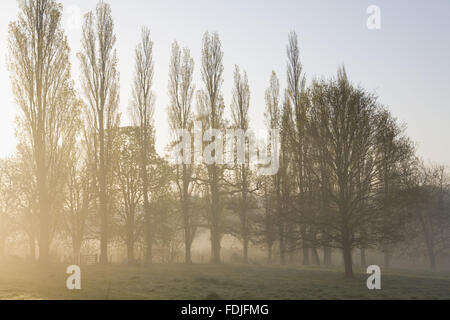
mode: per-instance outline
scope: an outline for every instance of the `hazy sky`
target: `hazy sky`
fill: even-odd
[[[227,107],[231,104],[234,63],[247,71],[251,89],[251,125],[257,129],[264,125],[264,94],[272,70],[276,71],[284,88],[286,76],[286,44],[289,31],[294,29],[299,36],[302,62],[308,81],[315,77],[328,77],[334,75],[339,65],[344,63],[351,80],[378,94],[382,103],[388,106],[395,117],[408,126],[408,135],[418,143],[419,153],[425,160],[450,165],[450,1],[332,1],[210,1],[186,1],[110,0],[115,26],[121,83],[121,109],[123,122],[127,123],[126,111],[129,101],[134,61],[134,48],[139,40],[141,26],[149,26],[154,43],[156,108],[157,148],[162,153],[167,142],[168,128],[166,117],[168,72],[171,44],[176,39],[182,45],[190,48],[196,63],[196,88],[202,88],[199,68],[202,36],[206,30],[219,32],[224,52],[225,80],[223,90]],[[6,64],[8,23],[16,18],[18,9],[16,0],[1,0],[0,5],[0,94],[2,103],[0,111],[0,156],[12,155],[15,149],[14,120],[17,109],[13,102]],[[72,51],[73,78],[79,82],[77,53],[80,49],[81,30],[77,12],[85,13],[95,8],[96,0],[64,0],[64,24]],[[381,10],[381,30],[369,30],[366,26],[367,15],[366,10],[369,5],[378,5]]]

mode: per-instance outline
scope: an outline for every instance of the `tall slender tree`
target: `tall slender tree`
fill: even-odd
[[[287,93],[294,112],[293,119],[295,126],[295,130],[291,130],[294,144],[298,191],[299,192],[298,201],[299,199],[298,208],[301,222],[306,220],[305,214],[307,214],[306,205],[306,191],[307,187],[306,178],[306,169],[305,162],[307,155],[307,148],[305,136],[306,120],[306,108],[302,98],[305,86],[305,78],[302,71],[302,66],[300,60],[300,53],[297,34],[294,32],[289,33],[289,40],[287,48],[288,63],[287,66]],[[310,262],[309,257],[310,255],[306,223],[301,223],[300,228],[301,232],[303,255],[303,264],[307,266]],[[290,252],[292,257],[293,244],[291,244]],[[291,223],[289,229],[293,227]],[[291,242],[293,237],[289,237]]]
[[[223,165],[219,163],[221,154],[217,152],[223,139],[213,134],[223,131],[224,125],[223,118],[224,106],[223,97],[221,91],[223,80],[223,54],[218,33],[212,33],[206,32],[203,38],[202,61],[201,73],[205,88],[199,92],[198,98],[199,118],[203,120],[204,128],[215,148],[211,151],[209,163],[206,163],[208,177],[206,183],[209,195],[209,214],[211,230],[211,242],[212,262],[218,264],[222,261],[220,255],[222,234],[221,225],[221,188],[223,177]]]
[[[194,62],[190,55],[189,49],[185,48],[182,51],[176,41],[172,46],[172,55],[169,70],[169,84],[168,89],[170,101],[168,112],[170,126],[176,142],[184,137],[177,136],[178,130],[186,130],[190,132],[193,127],[192,101],[195,88],[193,81],[194,66]],[[185,263],[192,263],[191,254],[191,247],[194,237],[193,233],[195,229],[191,226],[191,213],[189,197],[192,191],[192,151],[187,154],[183,154],[183,159],[190,161],[185,161],[176,167],[176,182],[179,193],[184,229],[185,255]],[[186,148],[182,151],[187,152],[191,148]],[[191,144],[192,140],[187,142]]]
[[[270,84],[265,93],[266,107],[265,115],[267,124],[269,130],[281,130],[282,120],[282,110],[280,110],[280,87],[279,80],[275,72],[273,70],[270,79]],[[276,175],[273,176],[273,180],[271,186],[274,189],[270,192],[274,194],[275,205],[274,206],[277,228],[280,259],[280,264],[285,264],[285,255],[286,251],[285,240],[285,219],[283,213],[283,206],[281,184],[281,176],[282,170],[279,170]]]
[[[52,227],[55,222],[54,200],[57,198],[51,196],[51,189],[59,190],[65,176],[64,171],[59,170],[62,166],[73,144],[75,132],[74,122],[77,118],[76,113],[78,102],[75,95],[71,78],[69,58],[70,52],[67,39],[61,26],[62,6],[51,0],[22,1],[18,20],[9,25],[9,69],[11,73],[12,85],[16,104],[20,107],[19,124],[20,137],[33,160],[33,174],[36,180],[38,209],[39,241],[39,262],[46,263],[49,259],[49,252],[52,239]]]
[[[247,147],[243,148],[244,163],[236,163],[236,173],[237,185],[239,190],[240,196],[238,207],[238,211],[241,224],[241,234],[243,245],[243,257],[244,263],[248,263],[248,250],[250,238],[250,233],[248,211],[250,172],[250,153]],[[234,79],[233,98],[231,108],[233,127],[243,133],[247,132],[249,128],[249,117],[248,113],[250,105],[250,90],[248,82],[248,78],[246,72],[241,73],[238,66],[235,66]],[[245,146],[247,146],[246,140],[240,142]]]
[[[149,176],[148,167],[150,164],[150,155],[154,149],[153,138],[153,123],[155,96],[152,90],[154,70],[153,55],[153,43],[150,38],[150,30],[143,27],[141,37],[141,43],[138,44],[135,50],[135,72],[132,90],[132,99],[130,107],[130,114],[133,121],[138,130],[137,134],[140,151],[140,168],[142,183],[142,194],[144,203],[145,221],[145,241],[146,245],[145,262],[146,266],[152,264],[153,256],[153,236],[152,215],[150,206],[149,191]]]
[[[116,38],[114,32],[114,25],[109,4],[101,1],[97,5],[95,12],[90,12],[85,15],[82,38],[82,50],[78,54],[80,62],[82,87],[86,100],[85,117],[92,142],[92,149],[94,153],[94,164],[98,186],[99,204],[99,214],[101,222],[100,231],[100,264],[108,264],[108,225],[109,221],[108,202],[108,196],[111,185],[112,173],[111,175],[113,142],[119,122],[118,108],[119,98],[119,74],[117,70],[117,60],[115,46]]]
[[[293,206],[295,179],[293,179],[295,171],[295,152],[292,143],[291,136],[294,124],[293,123],[292,106],[290,101],[288,92],[285,91],[283,106],[281,111],[280,120],[280,167],[277,175],[276,182],[279,186],[277,189],[277,199],[279,210],[278,216],[279,218],[279,228],[280,260],[281,264],[286,264],[286,253],[289,253],[290,263],[292,262],[294,248],[293,243],[295,239],[294,219],[292,219],[294,206]]]

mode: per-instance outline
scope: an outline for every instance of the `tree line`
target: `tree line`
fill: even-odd
[[[5,243],[27,238],[29,258],[45,264],[52,260],[52,247],[62,240],[70,244],[73,262],[78,262],[82,248],[93,241],[98,244],[100,264],[107,264],[112,242],[124,244],[128,263],[150,265],[156,261],[172,261],[177,253],[184,250],[184,262],[192,263],[192,244],[203,230],[209,230],[211,246],[211,263],[222,263],[221,245],[224,235],[232,235],[242,243],[242,262],[249,263],[249,248],[254,245],[267,251],[267,263],[296,263],[300,257],[304,265],[332,265],[332,251],[341,251],[346,277],[353,277],[353,252],[359,250],[362,266],[366,265],[366,250],[373,249],[383,252],[387,268],[394,254],[401,252],[426,256],[432,269],[449,257],[450,240],[449,179],[444,166],[427,166],[416,156],[414,143],[407,137],[404,128],[379,101],[376,95],[350,81],[343,65],[333,78],[307,81],[302,68],[298,38],[294,31],[288,35],[286,80],[284,90],[277,74],[272,72],[265,97],[265,117],[269,136],[279,131],[279,140],[270,138],[262,152],[273,153],[280,169],[272,176],[260,175],[250,160],[250,140],[245,141],[245,160],[237,164],[225,164],[215,161],[200,164],[187,161],[175,165],[155,151],[154,111],[157,105],[153,89],[154,75],[153,44],[149,29],[142,28],[140,42],[136,47],[131,99],[128,110],[133,125],[121,127],[118,109],[120,81],[113,19],[110,6],[101,0],[95,10],[85,14],[81,41],[82,49],[77,54],[81,72],[78,92],[71,76],[70,49],[61,24],[62,6],[53,0],[28,0],[22,2],[17,20],[10,23],[8,63],[15,101],[19,109],[16,134],[19,141],[16,154],[0,162],[0,258],[4,255]],[[223,114],[227,107],[223,95],[223,51],[218,33],[206,32],[203,37],[200,68],[202,82],[198,91],[193,76],[196,66],[188,48],[183,48],[175,41],[172,46],[169,73],[167,114],[171,132],[169,150],[181,140],[178,129],[194,130],[194,122],[201,123],[202,136],[208,135],[208,128],[223,131],[231,128],[250,131],[251,92],[246,72],[236,65],[229,120]],[[192,159],[193,151],[183,150],[183,159]],[[218,152],[210,149],[213,158]]]

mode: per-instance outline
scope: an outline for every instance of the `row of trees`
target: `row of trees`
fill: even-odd
[[[18,234],[27,234],[30,255],[34,260],[37,248],[41,263],[49,262],[52,245],[69,240],[76,262],[84,245],[98,240],[100,251],[100,263],[108,263],[108,244],[118,240],[126,245],[128,262],[134,263],[138,248],[146,265],[151,264],[161,248],[165,248],[169,261],[183,244],[186,264],[192,262],[191,247],[200,230],[208,229],[211,241],[211,262],[221,263],[221,240],[227,233],[241,240],[244,262],[249,262],[249,248],[251,244],[266,248],[269,262],[273,262],[275,252],[281,264],[293,263],[300,251],[304,264],[332,264],[332,249],[342,250],[346,276],[353,276],[352,252],[357,248],[361,254],[361,264],[365,265],[365,249],[374,248],[384,252],[387,265],[395,249],[402,248],[416,252],[424,248],[433,269],[438,259],[448,253],[450,242],[449,188],[445,171],[442,167],[426,168],[415,157],[413,144],[405,135],[403,129],[374,95],[350,82],[343,67],[339,69],[337,76],[328,80],[313,80],[308,86],[302,70],[298,40],[295,33],[290,33],[287,49],[287,81],[285,90],[281,90],[279,78],[273,71],[266,94],[266,123],[270,134],[280,133],[280,145],[272,145],[277,139],[268,139],[266,152],[273,153],[280,169],[274,176],[258,175],[258,169],[251,161],[251,139],[245,141],[245,160],[231,165],[216,161],[192,163],[195,152],[188,148],[182,150],[183,164],[173,164],[157,155],[155,148],[155,127],[153,121],[155,107],[153,45],[149,30],[144,28],[135,52],[135,73],[129,110],[132,126],[121,128],[119,112],[119,77],[115,44],[114,24],[109,5],[101,1],[94,12],[86,13],[82,36],[82,49],[78,54],[81,69],[80,92],[76,91],[70,74],[69,47],[61,25],[62,6],[52,0],[24,0],[18,20],[9,24],[9,64],[15,99],[21,111],[18,120],[17,135],[20,141],[16,156],[1,162],[0,256],[8,238]],[[193,76],[195,65],[189,50],[173,43],[170,63],[168,91],[170,102],[167,109],[171,132],[170,150],[182,139],[179,129],[195,130],[195,123],[201,123],[204,149],[217,161],[221,140],[209,133],[209,129],[224,131],[231,128],[249,131],[250,90],[246,73],[235,67],[230,120],[224,119],[225,104],[222,92],[223,74],[223,53],[218,33],[207,33],[203,37],[201,66],[202,88],[196,91]]]

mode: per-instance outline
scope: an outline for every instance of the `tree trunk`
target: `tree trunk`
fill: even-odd
[[[425,243],[426,243],[427,253],[431,269],[434,270],[436,269],[436,263],[435,258],[434,245],[433,230],[431,222],[428,215],[420,214],[422,227],[424,233]]]
[[[212,259],[212,263],[217,264],[221,264],[220,250],[221,252],[221,246],[220,215],[220,209],[218,184],[217,169],[215,165],[213,164],[211,169],[212,173],[211,188],[211,219],[212,217],[211,226],[211,241]]]
[[[37,155],[37,185],[38,189],[39,223],[39,262],[44,265],[49,263],[50,237],[50,209],[46,181],[44,146],[44,142],[41,140],[38,144],[36,153]]]
[[[135,264],[134,253],[134,245],[133,241],[129,240],[127,242],[127,253],[128,265],[133,265]]]
[[[108,264],[107,245],[108,234],[107,231],[108,224],[107,213],[106,196],[103,191],[102,193],[101,191],[100,198],[101,223],[100,238],[100,264],[104,265]]]
[[[212,251],[212,263],[215,264],[219,264],[221,263],[220,250],[221,252],[220,240],[219,236],[220,237],[217,224],[214,224],[211,231]]]
[[[303,265],[308,266],[306,265],[310,265],[309,252],[309,248],[304,246],[303,246],[302,250],[303,254]]]
[[[345,278],[353,278],[353,270],[352,253],[352,249],[350,241],[350,235],[345,225],[342,229],[342,248],[344,264],[345,272]]]
[[[248,225],[247,208],[247,169],[245,164],[242,164],[241,168],[242,172],[242,186],[241,219],[242,227],[243,249],[243,260],[245,264],[248,264],[248,257],[249,235]]]
[[[281,191],[281,174],[280,172],[274,177],[274,182],[276,187],[277,203],[277,207],[278,239],[279,243],[280,265],[286,265],[285,254],[286,249],[285,244],[285,232],[284,211],[282,198]]]
[[[188,264],[192,264],[191,247],[191,241],[189,238],[189,242],[186,242],[185,245],[185,263]],[[187,236],[189,236],[188,234]]]
[[[432,238],[433,237],[427,237],[427,242],[426,240],[427,248],[427,253],[429,260],[431,270],[435,271],[436,269],[436,262],[434,248],[434,242]]]
[[[267,260],[268,264],[272,264],[273,249],[273,245],[274,244],[270,243],[268,245],[268,255]]]
[[[144,265],[148,266],[153,263],[153,233],[152,218],[150,210],[150,203],[148,195],[149,190],[148,176],[147,167],[148,161],[147,156],[147,145],[148,139],[147,134],[147,129],[144,124],[141,124],[141,165],[142,183],[144,203],[144,209],[145,215],[144,219],[145,227],[145,240],[146,244],[145,261]]]
[[[243,260],[244,264],[248,264],[249,260],[248,262],[248,250],[249,242],[248,237],[245,237],[243,241]]]
[[[433,254],[429,254],[429,258],[430,266],[431,270],[435,271],[436,269],[436,262],[435,255]]]
[[[126,241],[127,249],[127,255],[128,265],[134,265],[135,263],[134,250],[134,228],[135,230],[134,221],[135,218],[134,209],[131,208],[129,214],[127,218],[127,237]]]
[[[285,238],[284,225],[283,221],[280,221],[279,224],[279,241],[280,259],[280,263],[281,265],[285,265],[286,264],[285,255]]]
[[[219,227],[217,221],[217,215],[215,212],[213,215],[213,221],[211,231],[212,252],[212,263],[216,264],[220,264],[221,263],[220,250],[221,252]]]
[[[76,243],[74,241],[73,246],[73,260],[74,264],[80,265],[79,264],[81,263],[80,258],[81,244],[78,240]]]
[[[344,260],[345,276],[347,278],[353,278],[353,270],[352,255],[350,246],[345,248],[343,248],[343,256]]]
[[[320,259],[318,251],[318,249],[316,246],[312,246],[310,249],[312,257],[312,263],[315,265],[320,266]],[[312,243],[317,243],[317,231],[312,229],[311,234]]]
[[[50,239],[50,230],[49,225],[50,221],[48,212],[49,208],[46,200],[42,200],[44,201],[40,201],[39,228],[39,262],[44,265],[49,263]]]
[[[99,114],[99,159],[100,163],[99,168],[99,184],[100,216],[101,221],[100,232],[100,264],[104,265],[108,264],[108,255],[107,251],[108,249],[107,245],[108,239],[108,220],[107,215],[108,215],[106,187],[106,165],[105,142],[104,121],[103,114],[101,111]],[[104,106],[104,102],[102,105]]]
[[[146,238],[146,248],[145,261],[145,265],[149,266],[153,264],[153,240],[152,227],[151,216],[147,208],[146,211],[145,218]],[[147,206],[143,206],[148,208],[148,204]]]
[[[289,260],[289,264],[294,264],[295,262],[295,241],[293,237],[293,228],[291,224],[289,223],[287,227],[287,231],[286,233],[288,237],[288,248]]]
[[[183,181],[182,210],[184,226],[185,258],[185,264],[192,264],[191,251],[191,247],[192,241],[189,209],[188,188],[189,181],[187,179],[187,169],[185,164],[183,164]]]
[[[308,243],[306,238],[307,238],[306,226],[302,226],[301,229],[302,242],[303,242],[302,246],[303,256],[303,265],[305,265],[305,266],[310,264],[309,253]]]
[[[332,264],[332,249],[329,247],[325,246],[323,247],[324,257],[324,265],[329,266],[333,265]]]
[[[311,248],[313,262],[315,265],[320,266],[320,260],[319,255],[316,248]]]
[[[365,248],[361,248],[360,250],[361,260],[361,266],[362,268],[366,268],[367,267],[366,258],[366,252]]]

